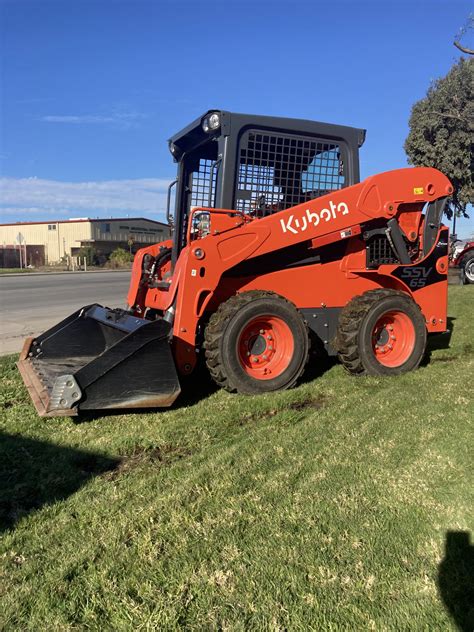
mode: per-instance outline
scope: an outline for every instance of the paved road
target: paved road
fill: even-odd
[[[29,335],[37,335],[84,305],[96,302],[111,307],[125,307],[130,275],[130,271],[120,272],[101,272],[33,275],[27,274],[15,276],[6,275],[0,276],[0,354],[14,353],[20,351],[25,337]]]

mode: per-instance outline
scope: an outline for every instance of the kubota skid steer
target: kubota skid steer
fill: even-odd
[[[453,187],[445,176],[432,168],[402,169],[373,176],[360,183],[358,151],[365,138],[365,130],[302,120],[234,114],[211,110],[170,139],[170,150],[178,166],[177,179],[171,184],[168,197],[168,221],[171,187],[176,185],[173,239],[140,250],[135,257],[128,299],[129,312],[92,305],[83,308],[37,338],[26,340],[18,365],[40,416],[76,415],[80,410],[169,406],[180,393],[179,376],[191,375],[201,355],[216,383],[232,392],[257,393],[292,387],[303,373],[309,356],[310,339],[318,350],[338,357],[351,374],[395,375],[418,367],[425,350],[427,334],[446,331],[448,248],[448,229],[441,224],[442,212]]]

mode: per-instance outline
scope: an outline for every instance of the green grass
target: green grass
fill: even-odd
[[[455,629],[454,622],[471,630],[474,598],[473,548],[453,532],[474,530],[474,481],[472,384],[473,358],[472,321],[473,287],[450,287],[450,308],[453,330],[450,348],[433,348],[428,362],[416,372],[396,378],[352,378],[338,364],[291,391],[256,397],[237,396],[218,391],[170,411],[94,417],[77,424],[69,419],[37,419],[11,358],[1,360],[0,510],[4,528],[0,554],[0,630],[21,630],[438,630]]]

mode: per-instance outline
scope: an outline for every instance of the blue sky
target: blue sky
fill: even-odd
[[[471,11],[471,4],[462,0],[360,1],[241,0],[217,2],[83,0],[2,0],[2,124],[1,147],[3,193],[0,208],[3,222],[88,216],[95,217],[141,215],[162,220],[166,185],[175,171],[165,139],[205,111],[213,107],[243,112],[306,118],[368,128],[367,139],[361,151],[362,176],[407,165],[403,147],[411,105],[425,94],[431,80],[444,75],[460,55],[451,42]],[[474,231],[474,219],[460,221],[458,234],[465,236]]]

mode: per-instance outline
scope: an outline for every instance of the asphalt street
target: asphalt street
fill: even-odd
[[[97,303],[110,307],[126,307],[126,299],[131,271],[117,272],[79,272],[59,274],[50,273],[46,274],[0,275],[0,355],[20,352],[25,337],[41,333],[76,310],[88,304]]]

